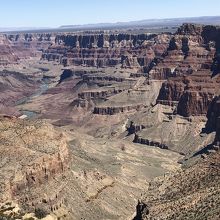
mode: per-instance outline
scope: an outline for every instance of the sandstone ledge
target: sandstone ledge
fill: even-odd
[[[93,113],[93,114],[108,115],[112,115],[122,113],[128,112],[134,110],[139,110],[147,106],[143,104],[137,104],[135,105],[131,105],[119,106],[109,107],[105,106],[101,107],[95,107]]]

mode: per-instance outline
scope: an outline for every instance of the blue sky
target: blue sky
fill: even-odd
[[[167,18],[201,16],[220,15],[220,0],[0,0],[0,27],[57,27],[61,25],[97,23],[104,22],[129,21],[156,18]]]

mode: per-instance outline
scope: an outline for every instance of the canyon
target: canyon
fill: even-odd
[[[131,219],[141,220],[146,219],[183,219],[193,217],[197,219],[219,219],[219,173],[220,113],[219,109],[220,97],[219,89],[220,83],[220,26],[185,23],[174,32],[148,33],[141,29],[131,33],[124,31],[87,31],[39,33],[8,33],[0,35],[0,141],[1,162],[0,171],[0,217],[22,219]]]

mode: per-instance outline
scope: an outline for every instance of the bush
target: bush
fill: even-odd
[[[121,148],[122,151],[125,151],[125,145],[123,143],[120,148]]]
[[[40,208],[36,208],[38,209],[35,209],[35,216],[40,219],[44,218],[45,217],[49,214],[46,210]]]

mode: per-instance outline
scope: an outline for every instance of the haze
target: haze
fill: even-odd
[[[19,1],[15,0],[9,1],[1,1],[0,26],[1,28],[6,27],[57,27],[61,25],[72,25],[94,23],[116,22],[158,18],[196,17],[199,16],[210,16],[219,15],[219,8],[220,4],[219,0],[212,0],[208,1],[204,0],[187,0],[183,1],[169,0],[164,1],[164,0],[153,1],[145,0],[114,0],[110,1],[96,0],[83,0],[79,1],[73,0],[64,0],[60,1],[56,0],[40,0],[36,1],[22,0]]]

